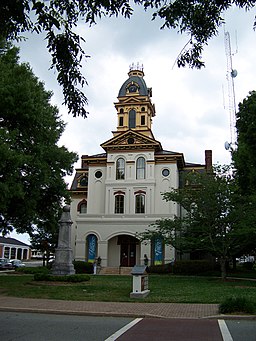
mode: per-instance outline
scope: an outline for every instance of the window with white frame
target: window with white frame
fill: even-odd
[[[146,171],[146,163],[144,157],[140,157],[137,159],[136,166],[136,179],[145,179]]]
[[[116,163],[116,179],[119,180],[121,179],[125,179],[125,160],[123,158],[119,158]]]
[[[115,198],[115,212],[116,214],[120,214],[124,213],[124,195],[116,195]]]
[[[143,194],[137,194],[135,197],[135,213],[145,213],[145,195]]]

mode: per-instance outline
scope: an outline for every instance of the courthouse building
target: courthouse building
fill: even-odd
[[[121,85],[115,105],[117,117],[117,126],[112,138],[101,144],[102,152],[95,155],[81,155],[81,168],[77,169],[70,189],[72,197],[71,214],[73,223],[72,230],[72,241],[74,256],[76,260],[94,261],[97,257],[101,258],[101,267],[131,267],[137,264],[143,264],[144,256],[148,256],[149,264],[167,263],[175,260],[177,256],[174,248],[164,245],[161,239],[156,239],[145,245],[136,238],[136,234],[144,231],[149,228],[149,225],[162,218],[172,218],[180,213],[180,208],[176,203],[163,201],[161,193],[180,187],[180,179],[182,172],[201,171],[211,166],[211,151],[205,151],[205,164],[186,163],[183,153],[163,149],[160,141],[156,140],[151,129],[153,120],[156,119],[155,106],[151,101],[152,89],[147,87],[144,78],[143,67],[131,65],[128,75],[128,79]]]

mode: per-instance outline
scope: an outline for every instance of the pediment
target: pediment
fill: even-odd
[[[129,131],[124,132],[101,144],[101,147],[107,151],[108,150],[115,150],[119,149],[122,150],[147,149],[162,150],[162,148],[161,143],[138,132],[136,132],[132,130],[127,130]]]
[[[126,105],[132,104],[136,103],[141,105],[146,102],[144,99],[143,103],[142,102],[142,101],[141,97],[137,96],[128,96],[130,97],[125,97],[125,98],[116,103],[113,104],[118,105],[119,104]]]

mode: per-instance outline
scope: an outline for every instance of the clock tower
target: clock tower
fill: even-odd
[[[117,131],[113,132],[114,137],[129,130],[136,131],[150,138],[154,138],[152,131],[151,132],[152,119],[155,115],[155,106],[151,103],[152,92],[152,88],[147,88],[144,78],[143,66],[131,64],[128,76],[130,77],[124,82],[119,91],[118,96],[118,102],[114,103],[117,111],[118,122],[117,125]]]

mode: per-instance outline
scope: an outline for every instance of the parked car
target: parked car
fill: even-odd
[[[14,259],[10,260],[10,261],[12,265],[12,267],[16,269],[21,267],[25,267],[25,266],[24,262],[23,264],[21,260],[17,259]]]
[[[13,269],[13,266],[9,259],[5,258],[0,258],[0,270],[9,270]]]

